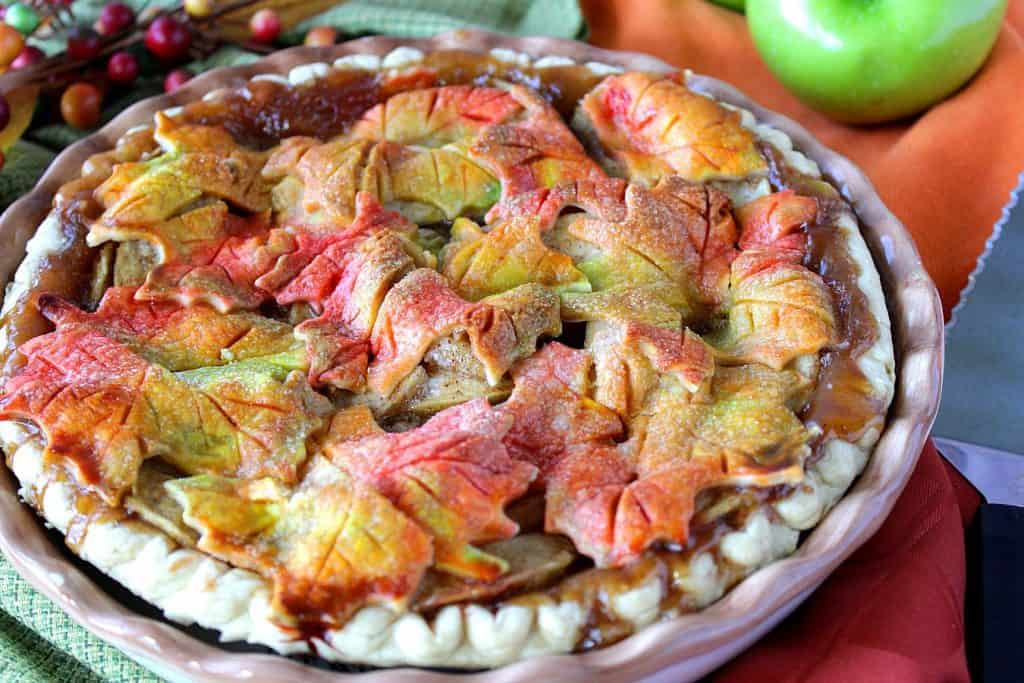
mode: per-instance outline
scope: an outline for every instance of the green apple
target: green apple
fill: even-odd
[[[956,91],[980,68],[994,43],[1009,0],[746,0],[748,23],[758,50],[772,72],[806,104],[838,120],[854,123],[873,123],[897,119],[917,113]]]

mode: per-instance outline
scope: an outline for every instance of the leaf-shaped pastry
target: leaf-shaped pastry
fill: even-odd
[[[813,222],[818,214],[817,202],[813,198],[796,195],[791,189],[764,196],[737,208],[735,214],[741,229],[739,244],[741,249],[772,246],[802,249],[806,249],[806,239],[798,234],[801,228]]]
[[[510,419],[491,408],[483,398],[443,411],[419,428],[404,432],[325,441],[324,451],[331,461],[360,481],[373,486],[434,536],[435,564],[441,571],[490,581],[507,569],[506,563],[481,551],[472,544],[505,538],[515,534],[518,528],[503,512],[504,505],[524,493],[537,472],[530,464],[512,459],[500,441],[509,427]]]
[[[130,347],[106,336],[94,325],[60,321],[56,332],[38,337],[21,347],[28,361],[20,373],[7,382],[0,404],[0,415],[34,421],[47,436],[46,460],[67,465],[82,484],[96,490],[106,501],[116,505],[133,481],[143,459],[158,455],[187,473],[214,473],[232,476],[274,476],[286,481],[294,480],[298,466],[306,459],[305,439],[320,426],[328,401],[311,390],[302,375],[265,360],[251,360],[174,374],[134,353]]]
[[[585,275],[574,266],[571,258],[548,247],[542,242],[540,221],[532,217],[510,219],[491,226],[486,234],[469,219],[458,219],[452,227],[452,239],[442,252],[442,271],[460,295],[472,301],[508,290],[528,282],[534,282],[548,287],[557,292],[589,292],[590,285]]]
[[[291,227],[249,231],[206,241],[186,257],[162,265],[150,273],[135,297],[145,301],[172,301],[189,308],[204,302],[220,311],[254,307],[271,299],[282,305],[308,303],[316,317],[298,324],[294,334],[306,346],[305,366],[314,385],[327,384],[352,391],[365,386],[370,334],[385,293],[393,282],[415,266],[433,265],[433,257],[418,247],[413,239],[416,227],[396,212],[385,210],[370,194],[362,193],[356,198],[356,218],[349,224],[325,230]]]
[[[672,377],[686,392],[696,393],[705,389],[715,370],[713,350],[697,335],[688,329],[661,327],[635,321],[594,323],[588,337],[587,349],[594,355],[596,374],[594,397],[601,403],[613,409],[625,419],[629,420],[644,408],[644,399],[657,384]]]
[[[676,75],[666,76],[635,72],[607,77],[581,100],[573,121],[574,128],[592,142],[592,148],[603,153],[606,168],[612,173],[646,185],[652,185],[665,176],[676,175],[695,181],[742,178],[753,174],[764,175],[768,166],[756,147],[754,135],[740,124],[740,115],[709,98],[689,90]]]
[[[592,558],[599,567],[624,565],[638,558],[648,547],[657,542],[686,543],[697,492],[716,481],[718,469],[706,461],[688,462],[683,454],[678,453],[675,465],[639,477],[623,449],[610,447],[588,448],[577,446],[570,450],[548,478],[546,521],[546,530],[564,533],[572,539],[578,551]]]
[[[309,224],[352,221],[357,193],[369,192],[387,206],[398,209],[410,219],[423,223],[455,218],[461,215],[481,215],[499,198],[500,182],[450,142],[471,134],[489,122],[481,111],[466,110],[464,117],[456,111],[458,94],[480,91],[502,95],[501,91],[460,86],[400,93],[367,112],[348,134],[322,144],[313,138],[292,138],[284,141],[265,166],[264,177],[276,183],[274,191],[275,203],[287,221]],[[440,121],[445,112],[455,118],[451,121]]]
[[[168,432],[162,440],[170,452],[161,456],[186,473],[208,472],[243,477],[273,476],[287,482],[295,481],[297,468],[306,458],[306,439],[319,428],[330,405],[326,399],[313,391],[303,375],[297,372],[289,373],[276,364],[259,358],[216,367],[204,368],[178,373],[176,377],[190,388],[190,392],[159,392],[145,396]],[[181,402],[174,401],[174,393],[181,395]]]
[[[495,386],[528,346],[531,352],[539,335],[561,330],[557,318],[558,299],[541,287],[527,285],[531,305],[518,305],[532,319],[548,324],[532,331],[532,336],[523,337],[510,313],[499,305],[485,301],[470,303],[455,294],[441,275],[430,269],[417,269],[402,279],[388,292],[380,309],[371,338],[371,346],[374,359],[368,372],[369,386],[378,393],[388,394],[419,364],[430,345],[440,339],[458,332],[467,334],[475,356],[483,365],[488,381]],[[501,297],[517,297],[519,293],[513,290]]]
[[[622,434],[622,423],[614,412],[589,397],[592,360],[588,353],[567,347],[557,342],[551,342],[517,366],[512,373],[515,386],[511,397],[498,409],[515,419],[504,441],[513,456],[537,466],[540,471],[540,483],[565,455],[566,450],[575,444],[610,443]]]
[[[235,360],[278,355],[282,362],[292,360],[290,367],[301,368],[303,361],[302,355],[293,353],[299,345],[290,326],[253,313],[245,312],[222,314],[207,306],[201,305],[182,307],[172,303],[139,301],[134,297],[135,289],[127,287],[113,287],[106,290],[96,311],[91,313],[83,311],[61,299],[46,295],[40,297],[38,304],[43,314],[57,325],[88,326],[124,343],[145,359],[174,371],[187,370],[222,364]]]
[[[537,93],[520,85],[512,85],[507,92],[523,107],[523,113],[515,120],[488,127],[469,145],[468,154],[471,159],[500,179],[502,186],[502,199],[540,188],[550,188],[580,180],[600,180],[606,177],[598,165],[587,155],[583,147],[563,121],[559,113]]]
[[[142,401],[144,389],[158,387],[174,379],[167,370],[151,365],[122,345],[93,330],[72,328],[34,338],[20,347],[27,361],[20,371],[6,382],[0,404],[0,414],[3,418],[29,420],[38,425],[46,438],[45,463],[67,466],[79,482],[101,496],[104,501],[116,505],[131,486],[141,463],[151,450],[141,435],[157,433],[156,419]]]
[[[619,416],[590,397],[591,355],[552,342],[514,371],[515,392],[501,408],[516,419],[505,441],[511,453],[540,467],[546,494],[545,530],[569,535],[578,551],[593,558],[599,566],[618,565],[632,560],[657,540],[685,540],[693,498],[675,499],[692,478],[679,479],[668,476],[666,482],[638,481],[637,461],[627,446],[614,443],[623,431]],[[610,350],[598,347],[598,397],[609,401],[609,373],[625,385],[626,402],[631,381],[642,385],[631,389],[641,400],[658,380],[660,372],[683,375],[683,383],[705,382],[711,371],[711,357],[696,337],[633,323],[621,326],[618,338],[599,340],[600,344],[618,349],[615,359],[625,368],[622,372],[609,372]],[[638,371],[632,375],[623,357],[643,356],[634,363]],[[688,467],[685,451],[676,453],[680,473]],[[628,416],[633,412],[628,405],[621,410]],[[646,370],[646,378],[640,377],[640,369]]]
[[[795,412],[807,397],[808,382],[792,371],[777,372],[760,365],[719,368],[714,378],[709,398],[694,399],[672,391],[654,391],[648,398],[642,419],[633,420],[631,436],[637,449],[637,463],[641,472],[652,472],[677,465],[683,453],[686,460],[709,462],[720,470],[720,482],[724,484],[769,486],[781,483],[798,483],[803,477],[802,460],[810,453],[808,445],[813,435],[801,422]]]
[[[530,407],[523,424],[539,426],[534,444],[519,436],[520,450],[511,439],[520,427],[519,417],[506,441],[516,457],[535,458],[548,446],[542,466],[546,488],[546,530],[569,535],[579,551],[593,558],[599,566],[620,566],[638,558],[650,546],[661,541],[685,545],[697,495],[705,488],[723,485],[767,486],[800,482],[812,435],[794,413],[806,399],[809,383],[795,372],[776,372],[762,366],[715,368],[713,349],[691,331],[627,321],[592,323],[586,347],[594,356],[596,382],[589,387],[589,355],[555,347],[561,357],[547,367],[537,366],[529,382],[516,374],[516,392],[506,405],[513,404],[518,392],[540,386],[525,402]],[[615,444],[616,433],[585,428],[580,409],[590,395],[617,412],[628,423],[629,441]],[[559,434],[559,426],[575,424],[576,440]],[[544,355],[544,350],[519,367],[525,368]],[[555,380],[561,374],[561,389]]]
[[[734,257],[737,232],[727,197],[716,189],[689,183],[676,176],[668,176],[652,188],[628,185],[621,204],[603,203],[600,213],[585,212],[566,215],[545,240],[554,248],[573,257],[577,267],[587,276],[595,295],[568,294],[564,296],[571,319],[609,319],[638,307],[629,303],[641,299],[659,299],[658,309],[676,309],[684,320],[704,317],[725,299],[728,289],[729,264]],[[592,295],[600,304],[587,301]]]
[[[367,111],[351,130],[351,135],[357,139],[384,140],[407,145],[415,144],[434,148],[476,137],[490,126],[511,121],[522,114],[523,107],[508,91],[496,88],[454,85],[442,87],[418,89],[397,93],[384,102]]]
[[[417,586],[432,557],[430,536],[370,486],[363,485],[320,456],[313,458],[297,487],[289,490],[273,479],[242,480],[206,475],[168,482],[165,489],[184,507],[184,520],[201,534],[198,547],[212,555],[272,578],[274,587],[273,601],[283,625],[300,628],[305,624],[340,626],[361,606],[381,603],[400,610]]]
[[[593,558],[599,566],[620,566],[638,558],[649,546],[660,541],[685,545],[697,495],[707,487],[732,485],[765,487],[783,483],[798,484],[803,478],[803,461],[810,452],[809,443],[813,436],[792,411],[806,396],[807,384],[794,373],[777,373],[760,365],[718,369],[709,396],[694,396],[678,385],[659,383],[652,387],[630,423],[630,441],[620,445],[573,445],[550,470],[547,479],[546,530],[568,534],[579,551]]]
[[[727,326],[707,338],[718,349],[720,361],[731,363],[761,363],[780,370],[798,356],[816,353],[835,341],[835,320],[831,293],[822,278],[802,265],[806,249],[806,239],[800,228],[815,218],[817,207],[813,200],[784,192],[761,198],[745,206],[737,213],[743,227],[739,243],[745,248],[732,264],[730,301]]]
[[[90,230],[89,243],[93,246],[109,240],[145,239],[154,243],[165,262],[172,259],[176,251],[187,251],[190,242],[208,239],[220,226],[208,213],[226,213],[225,202],[247,211],[260,212],[270,208],[270,187],[260,177],[266,154],[249,150],[237,144],[225,130],[218,127],[181,125],[158,113],[156,139],[164,149],[164,153],[150,160],[117,165],[108,179],[96,189],[95,196],[105,210]],[[192,209],[204,197],[208,205]],[[198,210],[204,214],[186,218]]]

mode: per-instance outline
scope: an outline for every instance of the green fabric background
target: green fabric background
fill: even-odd
[[[161,679],[81,627],[19,577],[8,562],[0,556],[0,681],[24,683],[63,681],[78,683],[109,682],[158,683]],[[348,36],[379,33],[419,38],[458,27],[476,27],[520,35],[544,35],[569,38],[581,37],[585,28],[577,0],[348,0],[300,26],[285,38],[297,43],[310,25],[331,24]],[[0,209],[6,208],[13,200],[30,190],[48,164],[60,150],[86,134],[63,125],[52,125],[33,128],[7,152],[5,165],[0,174]],[[103,116],[108,119],[133,102],[161,91],[160,78],[138,82],[129,93],[108,103]],[[218,66],[244,63],[258,57],[235,48],[225,48],[200,64],[189,65],[195,73]],[[72,7],[80,23],[91,23],[106,0],[78,0]],[[180,4],[166,0],[126,0],[131,6]],[[38,42],[43,49],[52,52],[62,47],[54,42]]]

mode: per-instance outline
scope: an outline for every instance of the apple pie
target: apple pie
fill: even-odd
[[[85,163],[79,178],[60,188],[4,298],[0,441],[25,501],[63,535],[70,549],[177,622],[214,629],[223,638],[350,663],[481,668],[539,654],[579,652],[612,644],[655,622],[704,608],[756,569],[792,553],[863,468],[880,433],[893,392],[894,356],[884,295],[852,208],[785,135],[690,85],[687,74],[630,72],[556,57],[400,48],[386,56],[360,55],[295,68],[287,78],[269,74],[158,115]]]

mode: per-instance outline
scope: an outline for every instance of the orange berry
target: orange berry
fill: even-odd
[[[18,55],[21,52],[24,45],[24,39],[21,33],[10,26],[0,23],[0,65],[9,65]]]
[[[335,29],[329,26],[318,26],[309,30],[305,36],[304,43],[307,46],[321,47],[334,45],[337,37],[337,33]]]
[[[95,85],[79,82],[68,87],[63,94],[60,101],[61,114],[67,124],[79,129],[88,129],[94,127],[100,119],[102,99],[102,93]]]

